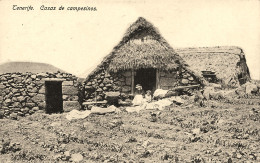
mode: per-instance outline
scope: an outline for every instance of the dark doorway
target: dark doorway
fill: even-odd
[[[46,108],[46,113],[50,114],[51,113],[59,113],[63,111],[63,107],[62,92],[62,82],[60,81],[45,81],[45,90]]]
[[[136,71],[136,74],[134,79],[135,83],[134,81],[135,87],[137,84],[141,84],[141,85],[144,91],[150,90],[150,91],[154,92],[156,88],[156,69],[150,68],[146,69],[140,69]]]

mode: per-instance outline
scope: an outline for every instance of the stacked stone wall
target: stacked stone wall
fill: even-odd
[[[110,74],[104,69],[102,69],[94,75],[93,75],[88,79],[84,82],[85,94],[85,101],[93,101],[98,100],[96,101],[101,101],[105,99],[106,92],[111,92],[130,93],[131,91],[131,71],[128,71]]]
[[[78,93],[79,95],[79,84],[76,77],[71,74],[58,72],[56,73],[39,73],[35,74],[31,73],[8,73],[0,75],[0,117],[14,118],[14,120],[18,116],[24,116],[32,114],[39,110],[44,110],[46,105],[45,100],[45,81],[51,79],[61,79],[65,80],[62,83],[63,107],[64,111],[69,111],[73,108],[80,108]]]

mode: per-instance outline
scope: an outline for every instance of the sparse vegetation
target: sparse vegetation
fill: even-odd
[[[134,113],[122,112],[118,114],[114,113],[103,115],[92,114],[88,117],[83,119],[68,121],[63,114],[58,114],[48,115],[41,113],[36,113],[18,120],[0,119],[0,131],[1,149],[0,162],[42,162],[69,161],[73,159],[77,159],[81,162],[191,162],[242,162],[246,161],[253,162],[260,162],[260,145],[259,141],[260,133],[260,123],[259,119],[260,115],[259,96],[251,96],[249,97],[240,97],[240,100],[231,99],[232,102],[228,102],[224,99],[220,100],[210,100],[205,102],[205,106],[201,107],[195,104],[189,107],[176,105],[161,111],[159,115],[154,116],[152,110],[143,110],[139,113]]]

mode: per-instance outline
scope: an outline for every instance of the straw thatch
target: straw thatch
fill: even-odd
[[[125,34],[123,38],[117,46],[115,46],[111,53],[104,58],[101,64],[99,64],[95,70],[90,73],[86,80],[103,69],[105,69],[110,72],[115,72],[128,70],[132,69],[149,68],[157,68],[163,70],[174,70],[178,67],[182,67],[192,73],[193,73],[185,62],[173,49],[160,34],[156,28],[150,23],[143,18],[141,17],[129,27]]]
[[[247,81],[250,80],[250,76],[248,68],[246,62],[245,55],[242,49],[238,47],[230,46],[226,46],[218,47],[220,46],[216,47],[209,47],[189,48],[175,49],[175,50],[189,65],[192,70],[199,74],[202,74],[202,71],[211,71],[215,72],[217,78],[222,80],[223,82],[227,84],[232,80],[237,80],[235,81],[241,80],[240,84],[242,84]]]

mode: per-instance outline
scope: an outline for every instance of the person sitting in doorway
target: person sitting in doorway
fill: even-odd
[[[152,101],[152,97],[151,92],[150,90],[147,90],[145,96],[145,101],[147,102],[151,102]]]
[[[137,84],[136,87],[136,91],[134,92],[136,92],[133,100],[132,103],[134,106],[141,105],[144,103],[144,99],[142,93],[142,86],[139,84]]]

